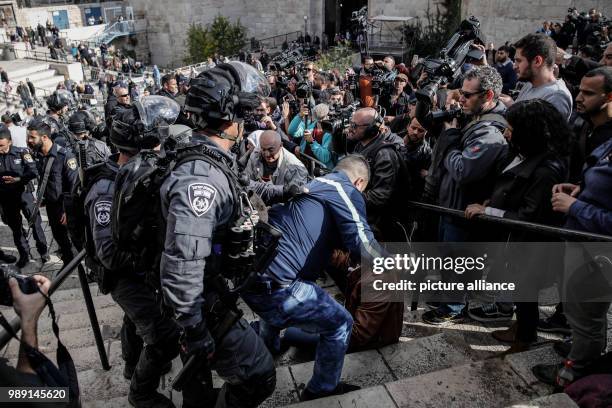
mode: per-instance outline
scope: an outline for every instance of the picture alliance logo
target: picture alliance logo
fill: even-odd
[[[453,272],[460,275],[466,272],[479,271],[483,271],[486,266],[487,254],[477,257],[468,256],[464,257],[458,256],[454,257],[448,256],[427,256],[424,254],[417,255],[412,253],[410,254],[399,254],[389,257],[377,257],[373,259],[372,266],[373,273],[377,275],[387,271],[391,271],[406,272],[412,275],[418,272],[434,272],[438,271]]]

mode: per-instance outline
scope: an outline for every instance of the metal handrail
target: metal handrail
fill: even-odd
[[[276,40],[279,39],[283,39],[283,43],[285,41],[289,42],[289,36],[294,35],[295,35],[296,40],[302,32],[303,31],[295,31],[287,33],[260,39],[256,39],[256,43],[262,44],[267,41],[272,40],[272,48],[276,48]]]
[[[612,241],[612,236],[563,228],[542,224],[499,217],[491,216],[482,214],[471,219],[478,222],[484,222],[496,224],[513,229],[529,232],[544,234],[567,240],[582,240],[602,242],[608,242]],[[436,205],[412,201],[407,201],[410,206],[437,213],[443,215],[466,219],[464,211],[458,210]]]

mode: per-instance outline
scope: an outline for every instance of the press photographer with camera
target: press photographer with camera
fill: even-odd
[[[320,162],[327,168],[333,168],[333,154],[331,146],[332,140],[332,135],[321,128],[321,121],[326,119],[329,113],[329,107],[325,104],[318,104],[312,110],[312,119],[310,114],[310,110],[306,105],[302,105],[301,109],[298,115],[294,117],[289,126],[288,130],[288,134],[293,137],[294,141],[300,143],[300,152],[314,158]]]
[[[385,113],[384,120],[386,124],[390,123],[398,116],[406,114],[409,110],[408,106],[412,92],[412,90],[408,82],[408,77],[404,74],[398,74],[393,81],[393,89],[388,93],[382,94],[379,101],[379,106],[385,109]]]
[[[30,277],[21,277],[21,285],[16,278],[7,276],[6,272],[1,270],[2,279],[5,280],[2,284],[9,293],[12,300],[12,305],[21,322],[20,346],[17,364],[15,368],[8,365],[5,360],[0,359],[0,387],[39,387],[52,386],[33,367],[28,355],[43,355],[38,349],[38,340],[37,331],[39,318],[46,305],[46,298],[52,282],[46,277],[39,275],[34,275]],[[44,406],[55,407],[68,407],[69,403],[48,403]],[[57,372],[57,367],[50,367],[46,364],[52,364],[48,359],[41,364],[40,368],[53,369]],[[33,403],[20,403],[19,406],[26,407],[37,407],[41,404]],[[24,293],[21,288],[23,284],[23,279],[27,279],[29,289]],[[2,319],[5,317],[0,315]]]
[[[439,185],[438,204],[445,207],[464,211],[468,204],[483,201],[491,195],[495,179],[494,169],[502,158],[506,148],[506,142],[503,136],[503,132],[507,125],[504,115],[505,107],[499,100],[502,88],[502,78],[494,67],[480,66],[473,69],[466,74],[460,92],[459,103],[465,116],[460,119],[454,117],[444,123],[445,130],[439,135],[429,174],[434,173],[432,180],[440,180]],[[422,319],[427,323],[437,325],[463,320],[465,301],[458,301],[443,303],[436,309],[424,313]],[[474,228],[450,217],[442,217],[440,221],[440,233],[439,240],[443,242],[464,242],[469,240]]]

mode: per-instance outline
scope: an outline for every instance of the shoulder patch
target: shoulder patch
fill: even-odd
[[[217,193],[217,190],[209,184],[203,183],[194,183],[189,185],[188,190],[189,202],[192,210],[197,217],[200,217],[209,211],[213,204]]]
[[[111,210],[112,202],[108,201],[98,201],[94,206],[94,214],[98,225],[105,227],[105,226],[109,225],[111,217]]]
[[[33,159],[30,153],[24,153],[23,156],[23,160],[27,163],[32,163],[33,161]]]
[[[67,165],[70,170],[76,170],[77,166],[77,162],[75,158],[71,158],[67,160]]]

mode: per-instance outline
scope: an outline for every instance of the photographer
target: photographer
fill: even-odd
[[[408,84],[408,77],[404,74],[398,74],[393,81],[393,88],[391,92],[382,94],[379,103],[380,106],[385,109],[386,114],[384,118],[385,123],[388,124],[393,121],[396,117],[407,113],[411,94],[412,94],[412,89],[408,87],[409,92],[405,92],[406,87]]]
[[[0,359],[0,387],[40,387],[49,386],[45,382],[33,368],[26,353],[28,348],[34,348],[39,354],[37,332],[38,320],[46,305],[45,297],[48,293],[52,282],[46,277],[34,274],[31,278],[38,287],[40,293],[24,294],[21,290],[16,279],[11,277],[8,282],[13,300],[13,308],[21,320],[21,334],[19,356],[16,368],[9,367],[4,360]],[[44,406],[55,407],[66,407],[67,403],[48,403]],[[33,403],[22,403],[18,406],[27,407],[37,407],[41,404]]]
[[[308,107],[303,105],[299,113],[291,122],[288,129],[289,135],[293,137],[295,142],[300,141],[300,152],[312,157],[321,162],[328,168],[333,168],[333,157],[331,145],[332,139],[331,134],[323,131],[319,122],[327,118],[329,111],[329,107],[324,104],[319,104],[314,107],[312,111],[314,118],[309,121],[310,116]]]
[[[483,201],[491,195],[495,178],[493,171],[502,158],[506,148],[506,142],[502,133],[507,124],[503,116],[505,109],[503,104],[498,99],[502,89],[502,80],[499,74],[493,67],[481,66],[473,69],[466,74],[460,92],[460,103],[467,117],[460,125],[457,118],[445,123],[445,129],[439,137],[430,172],[435,174],[432,179],[440,179],[439,196],[439,205],[458,210],[464,210],[468,204]],[[465,302],[443,303],[439,308],[424,313],[422,319],[427,323],[438,325],[462,320]],[[473,228],[450,217],[443,217],[440,221],[440,242],[464,242],[469,240]]]
[[[572,109],[572,97],[564,81],[555,77],[554,72],[555,59],[557,47],[551,38],[542,34],[528,34],[515,44],[516,50],[514,68],[518,75],[518,80],[525,82],[515,102],[539,98],[548,101],[559,110],[563,117],[569,119]],[[507,107],[511,106],[514,102],[508,95],[503,95],[499,98]]]

